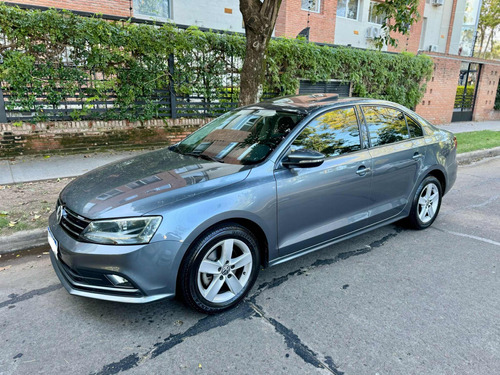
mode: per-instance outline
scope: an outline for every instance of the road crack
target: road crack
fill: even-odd
[[[36,296],[42,295],[62,288],[62,284],[56,284],[47,287],[30,291],[21,295],[13,294],[9,295],[9,300],[4,301],[0,303],[0,308],[30,299]]]
[[[243,303],[223,314],[206,316],[182,333],[176,334],[172,334],[163,340],[154,344],[148,351],[141,355],[135,353],[121,359],[121,360],[106,365],[98,372],[93,375],[110,375],[129,370],[140,365],[149,359],[153,359],[185,341],[186,339],[219,327],[223,327],[236,320],[249,318],[255,313],[248,303]]]
[[[310,348],[291,330],[275,319],[266,316],[262,308],[254,303],[249,303],[249,304],[261,318],[274,327],[275,331],[282,336],[288,348],[292,350],[306,363],[314,366],[317,368],[322,368],[335,375],[343,375],[344,373],[339,370],[331,357],[325,357],[325,361],[320,360],[317,353]]]

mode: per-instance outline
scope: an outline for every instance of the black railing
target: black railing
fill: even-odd
[[[84,81],[72,96],[66,96],[55,104],[51,104],[47,95],[34,92],[31,88],[27,87],[24,93],[25,97],[35,96],[36,100],[30,102],[29,109],[21,102],[22,98],[14,97],[6,84],[2,85],[4,89],[0,91],[0,123],[24,121],[30,122],[63,120],[108,120],[134,118],[166,118],[193,117],[213,117],[218,116],[238,106],[237,97],[235,93],[236,78],[233,73],[228,75],[227,86],[222,90],[217,91],[208,89],[205,93],[195,93],[188,95],[180,95],[176,93],[174,82],[170,79],[164,88],[154,90],[151,94],[138,99],[128,107],[117,105],[117,94],[111,90],[104,93],[97,94],[96,86],[112,78],[100,73],[96,74],[89,74],[90,79]],[[170,77],[175,77],[175,62],[172,54],[168,60],[168,70]],[[51,88],[52,92],[61,92],[64,90]],[[272,97],[277,95],[267,93],[266,97]]]

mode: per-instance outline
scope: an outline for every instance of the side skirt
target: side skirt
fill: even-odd
[[[269,267],[277,265],[299,257],[306,254],[311,253],[329,246],[343,241],[357,236],[371,231],[390,224],[403,219],[408,216],[407,211],[406,213],[406,208],[398,215],[391,218],[375,224],[371,226],[361,229],[319,244],[314,246],[309,247],[291,254],[281,257],[276,258],[268,263]]]

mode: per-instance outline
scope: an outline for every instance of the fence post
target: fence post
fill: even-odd
[[[174,119],[177,117],[177,110],[176,95],[174,86],[174,82],[173,78],[174,74],[174,55],[170,54],[168,58],[169,78],[169,87],[171,110],[171,118]]]
[[[0,123],[7,123],[7,119],[4,100],[3,91],[0,86]]]

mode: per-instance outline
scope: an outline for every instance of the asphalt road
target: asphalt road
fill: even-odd
[[[500,374],[500,157],[460,168],[456,185],[444,199],[440,215],[432,228],[418,232],[392,225],[262,272],[249,298],[235,310],[218,316],[206,316],[192,312],[175,300],[139,306],[104,302],[70,296],[60,285],[52,269],[47,255],[0,260],[0,283],[0,374],[114,374],[122,371],[131,374],[472,374]]]

